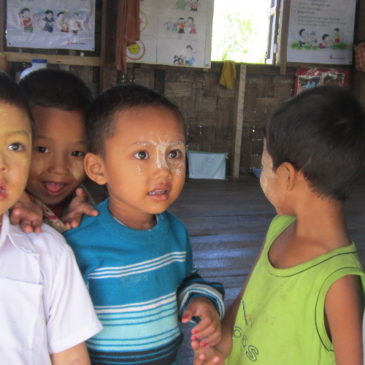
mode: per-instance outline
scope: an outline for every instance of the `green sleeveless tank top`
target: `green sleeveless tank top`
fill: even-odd
[[[356,252],[356,248],[354,244],[334,250],[303,264],[287,269],[276,269],[270,263],[268,257],[269,248],[273,242],[296,218],[278,215],[272,222],[267,233],[265,246],[246,287],[236,318],[233,336],[233,349],[225,364],[232,365],[256,364],[261,365],[334,365],[335,361],[332,343],[326,332],[324,318],[324,306],[325,296],[330,286],[337,280],[346,275],[360,275],[364,293],[365,291],[365,275]]]

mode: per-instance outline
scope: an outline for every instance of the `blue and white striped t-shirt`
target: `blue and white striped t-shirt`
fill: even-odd
[[[195,295],[204,295],[212,300],[222,316],[224,312],[222,294],[223,290],[220,284],[205,282],[197,273],[193,265],[191,249],[187,232],[182,222],[171,213],[166,212],[157,216],[157,224],[149,230],[137,230],[126,227],[114,219],[108,208],[108,199],[96,207],[100,213],[97,217],[85,217],[80,227],[65,233],[65,237],[74,250],[79,266],[90,293],[99,319],[105,328],[87,342],[93,364],[144,364],[155,365],[172,364],[176,357],[177,349],[182,339],[178,325],[178,318],[190,298]]]

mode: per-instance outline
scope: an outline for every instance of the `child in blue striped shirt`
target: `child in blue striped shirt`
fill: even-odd
[[[147,88],[135,85],[118,85],[104,92],[92,103],[87,122],[88,152],[85,157],[85,170],[90,179],[101,185],[106,184],[109,198],[97,206],[98,216],[85,216],[80,226],[63,234],[73,249],[99,318],[105,329],[87,342],[93,364],[145,364],[153,365],[176,364],[177,350],[182,338],[179,328],[179,318],[184,323],[194,319],[198,322],[192,331],[192,341],[204,347],[217,345],[221,337],[220,319],[224,311],[222,286],[217,283],[208,283],[200,277],[193,264],[191,247],[185,226],[178,218],[167,210],[182,191],[185,179],[185,143],[183,118],[177,107],[162,96]]]

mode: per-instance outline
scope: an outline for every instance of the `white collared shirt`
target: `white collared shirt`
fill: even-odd
[[[86,288],[76,263],[72,250],[66,243],[63,236],[47,225],[42,226],[43,232],[26,234],[16,225],[10,225],[7,212],[3,216],[0,238],[0,363],[8,365],[42,365],[51,364],[50,354],[60,352],[83,342],[101,330],[101,325],[96,316]]]

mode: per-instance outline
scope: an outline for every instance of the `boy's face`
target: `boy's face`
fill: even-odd
[[[32,144],[31,129],[29,119],[25,112],[15,106],[0,101],[0,214],[2,214],[14,204],[20,197],[24,190],[29,170],[32,148]]]
[[[154,214],[162,213],[177,199],[183,187],[185,179],[185,142],[183,124],[170,110],[164,107],[154,107],[150,106],[134,108],[120,112],[115,115],[116,121],[116,130],[113,136],[106,140],[103,157],[99,156],[101,169],[102,179],[95,179],[89,174],[91,178],[99,183],[107,183],[110,199],[109,207],[113,215],[124,223],[133,222],[134,227],[152,220]],[[88,164],[88,155],[85,163]]]
[[[83,159],[87,150],[86,137],[85,122],[83,114],[78,111],[65,111],[57,108],[36,106],[32,110],[35,121],[35,128],[33,140],[33,152],[29,177],[27,184],[27,190],[47,205],[54,205],[60,203],[76,189],[84,179]]]

